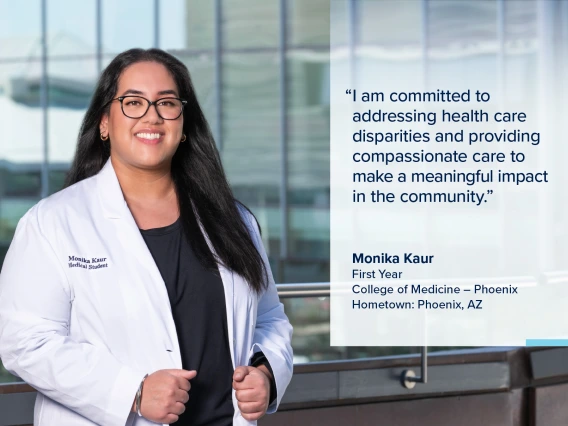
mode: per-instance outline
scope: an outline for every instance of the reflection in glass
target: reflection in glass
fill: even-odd
[[[153,47],[155,35],[154,14],[154,0],[123,0],[119,1],[101,0],[102,4],[102,30],[103,53],[119,53],[123,51],[134,47],[145,48]]]
[[[279,249],[279,240],[282,234],[280,217],[281,213],[279,195],[281,166],[280,143],[280,118],[279,67],[276,54],[236,54],[228,53],[223,55],[222,120],[222,147],[221,154],[226,173],[237,198],[254,211],[263,230],[263,236],[268,243],[271,256],[275,258],[275,250]]]
[[[329,297],[305,297],[303,298],[282,299],[287,314],[294,329],[292,340],[292,345],[294,352],[294,364],[312,362],[343,360],[387,356],[414,354],[419,353],[418,348],[412,347],[354,347],[330,346],[330,302]],[[444,350],[460,349],[457,347],[429,347],[429,352]]]
[[[357,1],[356,32],[357,45],[380,46],[390,51],[394,51],[402,55],[408,49],[414,50],[415,46],[419,46],[422,38],[421,22],[422,18],[422,2],[416,0],[410,1],[388,0],[381,1],[371,0]]]
[[[97,78],[97,67],[95,58],[78,60],[54,60],[48,61],[48,98],[49,102],[47,134],[49,168],[58,167],[59,164],[69,164],[73,157],[82,120],[90,102]],[[35,128],[41,138],[42,126]],[[54,188],[49,187],[49,193],[53,192]]]
[[[96,54],[96,21],[94,18],[96,15],[96,4],[95,0],[86,0],[71,2],[64,0],[49,0],[47,10],[47,26],[48,36],[47,53],[49,57],[68,56],[91,56]],[[87,16],[91,16],[94,19],[83,19]]]
[[[480,51],[485,50],[495,51],[497,38],[497,0],[482,1],[472,0],[453,1],[439,0],[432,0],[427,3],[428,9],[428,29],[429,37],[428,44],[430,49],[442,52],[449,49],[462,54],[472,50]]]
[[[330,6],[330,0],[312,0],[308,1],[302,0],[287,0],[287,23],[288,45],[295,46],[326,46],[329,44]]]
[[[213,50],[215,45],[215,1],[207,0],[186,0],[187,6],[185,10],[185,22],[186,28],[185,30],[186,38],[185,42],[188,49],[194,49]]]
[[[158,1],[159,13],[159,42],[158,47],[165,50],[180,49],[184,49],[191,46],[187,42],[187,34],[189,29],[193,26],[190,18],[195,16],[192,6],[191,0],[168,0],[168,1]],[[208,3],[213,4],[210,0]]]
[[[193,86],[199,102],[211,129],[215,129],[217,125],[216,114],[216,102],[214,80],[214,59],[212,53],[205,53],[197,55],[185,55],[176,53],[176,57],[185,64],[189,71]]]
[[[0,0],[0,17],[2,17],[0,28],[0,60],[18,58],[22,60],[33,58],[39,58],[41,54],[41,1],[36,1],[28,2],[20,1],[15,2],[11,0]]]
[[[221,0],[223,47],[227,49],[259,47],[277,47],[279,42],[278,36],[280,31],[279,10],[279,6],[280,2],[276,1],[254,0],[248,0],[246,3],[248,7],[243,7],[243,0]]]
[[[20,163],[32,168],[36,163],[38,171],[43,158],[42,114],[39,105],[39,81],[40,77],[36,72],[35,66],[27,67],[22,64],[0,65],[0,114],[2,118],[2,136],[0,140],[0,164],[7,162],[7,166]]]
[[[288,235],[289,255],[284,272],[282,282],[321,282],[329,280],[329,111],[329,56],[315,53],[301,55],[291,50],[287,64],[288,98],[287,106],[288,170],[289,231]]]

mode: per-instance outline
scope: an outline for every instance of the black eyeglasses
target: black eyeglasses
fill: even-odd
[[[155,105],[158,116],[165,120],[174,120],[180,117],[183,112],[183,108],[187,101],[177,98],[169,97],[165,98],[161,98],[155,101],[151,101],[141,96],[122,96],[112,99],[109,103],[116,100],[120,101],[123,114],[129,118],[138,119],[144,116],[148,111],[151,105]]]

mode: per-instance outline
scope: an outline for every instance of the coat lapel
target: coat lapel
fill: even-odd
[[[127,248],[130,253],[129,257],[136,263],[138,275],[143,286],[143,290],[147,292],[157,315],[166,330],[168,339],[165,343],[172,352],[176,366],[182,368],[181,356],[178,338],[165,283],[126,203],[110,158],[96,177],[98,195],[105,215],[108,219],[118,220],[122,223],[117,228],[123,240],[127,242]],[[224,289],[229,343],[233,368],[236,368],[235,349],[234,314],[234,273],[220,264],[219,269]],[[213,248],[203,228],[201,229],[210,248],[214,254]]]
[[[130,271],[131,275],[130,279],[138,281],[139,291],[145,291],[154,310],[147,315],[156,317],[165,331],[164,338],[165,349],[172,354],[174,364],[178,369],[182,367],[180,351],[178,338],[165,283],[126,203],[110,158],[97,176],[97,191],[105,215],[108,219],[119,222],[115,228],[117,232],[116,238],[126,253],[124,257],[125,261],[134,264]],[[143,298],[141,294],[132,294],[133,298]]]

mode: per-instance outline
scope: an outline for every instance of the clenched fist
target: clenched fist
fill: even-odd
[[[269,372],[263,372],[262,367],[258,368],[247,366],[240,366],[235,369],[233,376],[233,388],[236,392],[236,397],[241,414],[244,419],[252,421],[260,419],[265,414],[269,404],[270,392],[270,380],[268,376]]]
[[[185,404],[189,398],[188,393],[191,387],[189,380],[193,379],[197,373],[194,369],[190,371],[181,369],[165,369],[156,371],[147,377],[143,385],[140,409],[142,416],[149,420],[159,423],[171,424],[177,421],[179,417],[185,410]]]

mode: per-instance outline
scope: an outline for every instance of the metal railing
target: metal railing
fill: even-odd
[[[442,285],[449,284],[466,288],[481,283],[492,286],[497,286],[505,284],[513,284],[520,287],[531,287],[541,285],[560,284],[564,284],[568,283],[568,271],[556,271],[552,272],[544,273],[539,277],[524,276],[502,277],[486,277],[459,279],[425,280],[418,280],[407,283],[427,285],[434,283]],[[296,283],[294,284],[278,284],[277,286],[279,297],[283,299],[290,298],[313,297],[330,297],[331,291],[331,287],[330,283]],[[413,369],[406,369],[400,372],[399,380],[401,385],[408,389],[413,389],[417,383],[426,384],[428,375],[428,348],[425,346],[420,348],[420,373],[418,376]],[[406,281],[398,280],[397,285],[405,285]]]
[[[473,400],[479,395],[495,395],[486,397],[501,401],[503,392],[514,394],[515,410],[525,410],[526,405],[537,406],[543,402],[537,396],[548,391],[547,385],[568,384],[568,348],[484,348],[442,352],[430,354],[427,372],[425,347],[420,354],[337,361],[313,362],[294,366],[294,376],[280,407],[281,414],[263,419],[261,425],[276,425],[285,424],[288,415],[300,409],[304,414],[314,409],[322,416],[322,424],[338,424],[333,414],[325,414],[325,407],[345,406],[346,410],[363,404],[370,410],[375,406],[394,403],[412,405],[412,401],[427,398],[441,399],[457,406],[464,397]],[[0,386],[0,425],[31,424],[33,420],[33,407],[36,391],[26,383],[7,383]],[[529,286],[563,284],[568,283],[568,271],[557,271],[543,274],[539,277],[515,277],[442,280],[455,285],[468,286],[480,281],[497,285],[507,281]],[[330,297],[330,283],[277,284],[278,293],[281,298]],[[428,386],[408,387],[401,386],[401,377],[412,368],[421,368],[421,376],[411,381],[428,378]],[[416,418],[420,417],[419,411],[423,405],[416,404]],[[562,418],[568,419],[568,409],[563,409]],[[549,425],[543,419],[534,425]],[[414,281],[425,285],[433,280]],[[547,418],[541,414],[535,413],[536,418]],[[526,423],[509,423],[522,426]],[[284,423],[278,423],[280,417]],[[440,410],[440,417],[445,414]]]
[[[311,283],[307,284],[297,283],[292,284],[277,284],[278,294],[280,298],[290,298],[313,297],[330,297],[330,283]]]
[[[420,356],[413,355],[354,360],[313,363],[295,366],[294,375],[280,406],[277,414],[263,418],[259,426],[278,426],[292,424],[306,424],[334,426],[375,424],[373,420],[380,419],[382,425],[412,426],[419,420],[425,426],[455,425],[472,426],[481,424],[505,426],[544,426],[568,424],[568,408],[565,403],[565,395],[568,390],[568,348],[505,348],[501,347],[460,350],[433,354],[430,359],[429,385],[408,389],[399,385],[395,379],[405,370],[420,365]],[[25,384],[0,386],[0,426],[13,425],[30,425],[33,421],[34,389]]]

